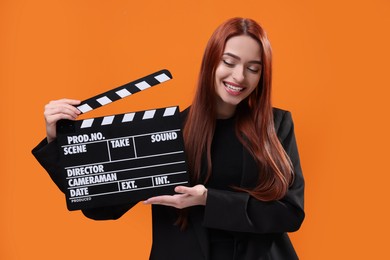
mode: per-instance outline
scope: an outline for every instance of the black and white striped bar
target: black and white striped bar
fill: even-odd
[[[83,113],[86,113],[100,107],[116,101],[154,86],[169,80],[173,78],[171,74],[168,70],[161,70],[159,71],[144,77],[137,80],[111,90],[88,99],[81,102],[82,103],[76,107]]]
[[[156,117],[166,117],[175,115],[178,111],[178,109],[175,105],[175,107],[169,107],[165,108],[148,110],[139,112],[133,112],[124,114],[107,116],[99,118],[93,118],[82,120],[81,123],[80,128],[89,128],[95,125],[100,125],[102,126],[111,125],[115,123],[123,123],[132,122],[136,120],[145,120],[152,119]]]

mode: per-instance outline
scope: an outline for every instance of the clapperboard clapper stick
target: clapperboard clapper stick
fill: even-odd
[[[68,210],[74,210],[92,208],[140,201],[153,196],[168,194],[174,194],[174,187],[178,185],[188,185],[188,171],[185,157],[179,110],[178,106],[167,107],[87,119],[73,121],[67,120],[62,120],[57,123],[57,136],[61,158],[60,163],[66,188],[66,200]],[[173,78],[168,70],[162,70],[83,101],[77,107],[82,113],[86,113],[97,108],[139,92]]]

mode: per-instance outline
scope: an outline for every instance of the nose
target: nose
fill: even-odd
[[[244,70],[243,66],[236,66],[234,69],[233,73],[232,74],[234,80],[238,83],[242,83],[244,81],[245,77]]]

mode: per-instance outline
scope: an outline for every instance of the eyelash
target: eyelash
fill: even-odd
[[[234,67],[235,65],[234,63],[230,63],[225,60],[223,60],[223,63],[229,67]],[[259,71],[259,69],[251,69],[250,67],[246,68],[251,72],[254,73],[258,73]]]
[[[232,63],[230,63],[225,60],[223,60],[224,64],[230,67],[233,67],[235,65]]]
[[[258,73],[259,71],[259,69],[252,69],[248,68],[248,70],[254,73]]]

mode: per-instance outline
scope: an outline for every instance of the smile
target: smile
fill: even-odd
[[[230,83],[224,82],[223,81],[224,87],[225,85],[227,91],[232,94],[238,94],[244,90],[246,88],[242,87],[239,87],[238,85]]]

